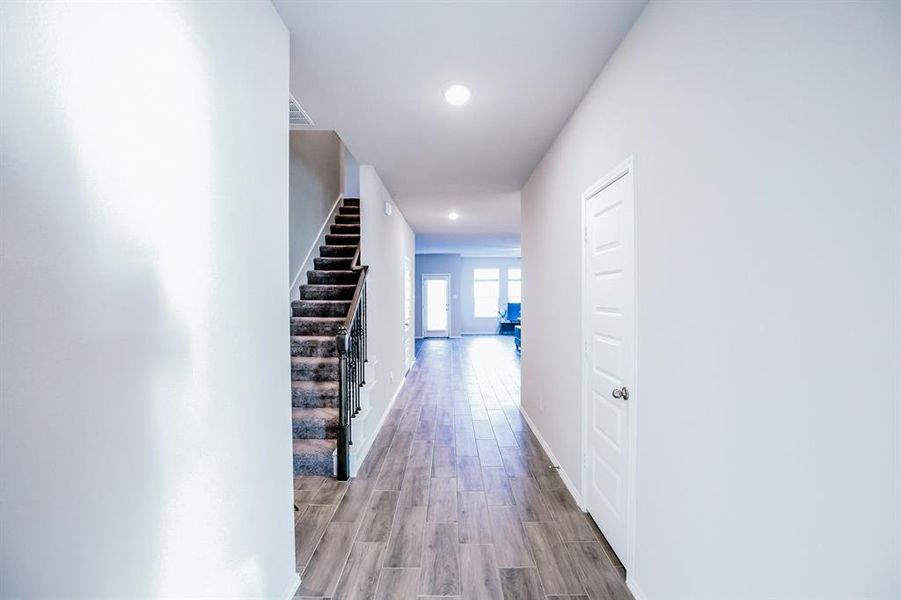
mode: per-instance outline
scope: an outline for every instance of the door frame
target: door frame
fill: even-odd
[[[580,365],[581,421],[581,480],[582,510],[588,512],[588,479],[589,475],[588,438],[589,373],[587,364],[590,322],[588,314],[589,292],[587,281],[588,258],[587,253],[587,203],[589,199],[627,174],[632,175],[631,190],[633,209],[633,307],[637,307],[639,295],[638,282],[638,220],[635,167],[635,155],[633,154],[583,191],[580,198],[581,228],[582,232],[580,282],[581,291],[580,304]],[[640,400],[638,357],[638,312],[633,308],[633,381],[629,383],[628,468],[628,482],[626,488],[626,545],[626,555],[619,557],[627,571],[627,577],[634,568],[636,529],[635,521],[637,501],[635,488],[637,467],[636,463],[638,434],[637,407]]]
[[[405,373],[409,371],[415,361],[415,266],[411,257],[405,254],[403,258],[404,262],[404,295],[405,293],[404,319]],[[410,300],[409,307],[412,314],[407,316],[406,295],[407,291],[406,287],[409,282]],[[408,352],[406,347],[409,342],[410,347]]]
[[[421,289],[422,335],[423,339],[430,337],[451,337],[452,318],[451,309],[452,292],[451,283],[451,273],[422,273],[421,278]],[[447,336],[427,336],[427,304],[426,281],[429,278],[446,278],[447,282]]]

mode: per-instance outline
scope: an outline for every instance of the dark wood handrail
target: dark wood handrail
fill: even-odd
[[[336,342],[339,354],[346,352],[347,346],[348,333],[351,329],[358,312],[358,308],[361,301],[362,293],[368,273],[369,265],[353,265],[350,270],[359,272],[359,276],[353,295],[348,313],[344,321],[339,327],[336,337]],[[355,261],[359,260],[359,246],[354,257]]]

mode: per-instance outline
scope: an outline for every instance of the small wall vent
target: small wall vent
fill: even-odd
[[[313,121],[296,100],[293,95],[290,95],[289,104],[289,126],[293,128],[302,128],[309,127],[314,125]]]

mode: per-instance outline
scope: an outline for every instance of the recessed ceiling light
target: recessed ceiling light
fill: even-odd
[[[469,100],[471,96],[471,92],[465,85],[455,84],[448,87],[445,91],[444,95],[447,102],[452,105],[457,106],[465,105]]]
[[[459,214],[455,212],[451,212],[448,214],[448,218],[451,220],[456,220],[459,218]]]

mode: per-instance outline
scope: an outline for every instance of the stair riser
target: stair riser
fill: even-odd
[[[325,241],[327,245],[358,245],[360,240],[360,235],[331,234],[326,234]]]
[[[327,341],[317,340],[292,340],[291,345],[291,350],[292,356],[313,357],[333,357],[337,356],[337,347],[334,338]]]
[[[331,226],[330,233],[336,235],[360,235],[360,226],[355,224],[336,224]]]
[[[338,431],[337,423],[307,419],[305,420],[297,420],[293,421],[293,432],[294,438],[301,439],[333,439],[337,437]]]
[[[314,258],[314,269],[322,271],[334,271],[351,270],[353,258],[349,257],[341,257],[339,258]]]
[[[360,216],[360,208],[353,206],[341,206],[338,210],[338,214],[345,215],[355,215]]]
[[[342,272],[320,271],[307,271],[307,283],[315,285],[329,285],[333,284],[354,285],[357,283],[359,276],[358,272]]]
[[[292,406],[296,408],[334,408],[338,407],[338,397],[337,392],[326,394],[315,391],[294,389],[292,392]]]
[[[292,315],[296,317],[345,317],[350,309],[350,302],[340,302],[310,301],[304,300],[292,304]]]
[[[360,225],[360,219],[359,215],[351,215],[337,214],[335,220],[335,224],[343,224]]]
[[[343,206],[348,206],[359,207],[360,205],[360,199],[358,198],[344,198],[343,201]]]
[[[338,365],[334,363],[324,363],[315,365],[305,364],[292,364],[292,379],[296,381],[337,381],[339,373]]]
[[[355,286],[348,285],[346,286],[335,286],[323,287],[304,285],[300,289],[301,300],[328,300],[332,301],[343,300],[350,301],[353,297]]]
[[[291,335],[296,336],[332,336],[336,335],[340,324],[336,322],[310,321],[293,320],[291,324]]]
[[[353,257],[358,246],[351,245],[347,246],[320,246],[320,257],[331,257],[335,258],[340,257]]]
[[[294,476],[312,476],[316,475],[330,477],[334,476],[333,469],[333,458],[329,455],[294,455]]]

